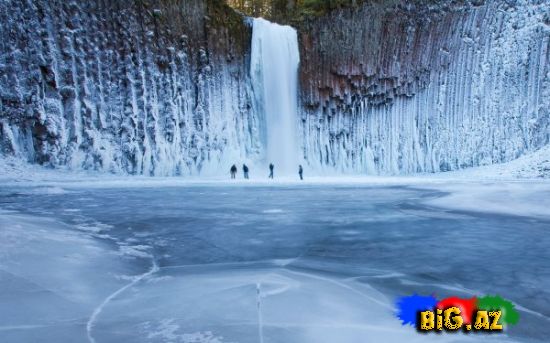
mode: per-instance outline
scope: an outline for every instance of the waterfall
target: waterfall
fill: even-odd
[[[265,151],[265,164],[274,163],[276,174],[289,174],[297,172],[299,160],[299,148],[297,136],[297,76],[299,61],[299,54],[296,31],[292,27],[278,25],[257,17],[253,22],[252,48],[251,59],[251,76],[257,107],[262,122],[260,126],[262,141]]]

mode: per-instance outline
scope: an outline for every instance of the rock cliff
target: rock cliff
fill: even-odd
[[[367,2],[357,9],[333,11],[330,15],[305,22],[300,28],[302,124],[304,157],[314,165],[345,171],[384,173],[436,172],[507,161],[548,144],[550,140],[550,48],[550,5],[544,1],[417,1],[392,4],[385,2]]]
[[[243,158],[260,153],[248,79],[251,29],[242,18],[220,0],[132,1],[100,0],[81,1],[47,0],[10,0],[0,2],[0,145],[4,154],[13,154],[44,165],[55,166],[67,165],[73,168],[151,175],[168,175],[189,174],[216,168],[229,156]]]
[[[249,75],[251,32],[249,21],[219,0],[91,0],[87,1],[7,0],[0,2],[0,147],[3,155],[14,155],[42,165],[148,175],[182,175],[223,172],[233,163],[243,161],[258,162],[266,154],[262,136],[262,116],[256,108]],[[355,1],[356,6],[334,10],[325,15],[296,21],[300,50],[298,129],[300,155],[311,170],[352,173],[393,174],[443,171],[508,161],[547,145],[550,141],[550,5],[545,0],[509,0],[377,1]]]

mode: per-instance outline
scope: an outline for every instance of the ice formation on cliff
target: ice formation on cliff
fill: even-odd
[[[27,1],[12,0],[0,2],[0,147],[4,154],[15,155],[33,162],[54,166],[68,166],[74,169],[92,169],[109,172],[154,175],[182,175],[226,172],[233,161],[241,161],[259,154],[257,122],[252,106],[247,49],[250,43],[250,31],[238,14],[218,12],[210,18],[206,16],[209,12],[226,10],[215,2],[196,0],[157,3],[154,8],[142,2],[96,1]]]
[[[361,172],[389,174],[444,171],[508,161],[547,145],[550,141],[550,5],[543,1],[527,1],[509,2],[488,0],[481,6],[468,5],[454,10],[442,10],[435,6],[433,13],[419,13],[419,8],[394,13],[367,6],[358,11],[345,11],[320,20],[304,34],[305,69],[302,85],[302,113],[305,157],[316,168],[348,172]]]

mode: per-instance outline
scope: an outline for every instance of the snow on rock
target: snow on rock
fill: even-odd
[[[483,2],[419,1],[402,2],[395,7],[369,1],[358,9],[341,10],[306,24],[301,31],[301,71],[303,154],[310,164],[318,169],[330,169],[346,172],[393,174],[446,171],[509,161],[550,143],[550,7],[547,1],[506,1],[488,0]]]
[[[161,1],[154,8],[146,1],[131,2],[111,1],[28,1],[10,0],[0,2],[0,148],[3,155],[14,155],[31,162],[55,167],[67,166],[73,169],[88,169],[106,172],[152,175],[176,175],[212,171],[235,160],[257,155],[257,120],[253,111],[248,78],[248,65],[251,30],[240,17],[218,1],[182,0],[173,2]]]

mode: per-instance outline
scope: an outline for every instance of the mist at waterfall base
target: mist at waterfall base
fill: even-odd
[[[264,166],[273,163],[279,175],[289,175],[297,173],[299,161],[299,148],[297,136],[297,115],[298,77],[299,53],[296,30],[289,26],[279,25],[260,18],[254,18],[253,23],[251,62],[251,77],[256,105],[260,115],[260,122],[261,140],[265,149]]]

